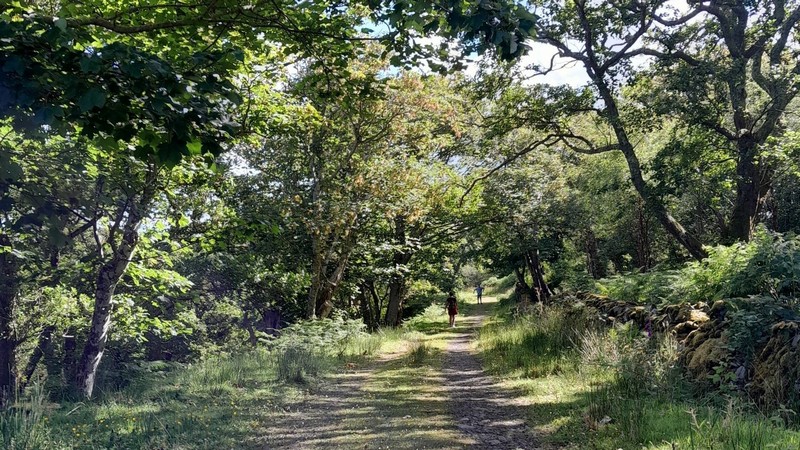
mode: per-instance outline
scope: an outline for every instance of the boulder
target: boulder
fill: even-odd
[[[701,323],[709,321],[710,319],[709,315],[701,310],[697,309],[692,309],[689,314],[689,321],[696,323]]]
[[[697,323],[693,321],[686,321],[679,324],[673,327],[671,331],[676,337],[679,341],[683,341],[690,333],[698,329],[699,327]]]

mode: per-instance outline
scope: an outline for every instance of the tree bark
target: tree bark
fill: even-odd
[[[603,79],[592,71],[588,70],[589,75],[594,81],[605,104],[604,114],[614,131],[620,149],[626,160],[633,185],[647,206],[653,213],[668,233],[672,235],[695,259],[701,260],[707,257],[707,253],[703,248],[702,243],[686,230],[678,221],[673,218],[662,201],[655,196],[651,194],[642,174],[641,165],[634,148],[622,123],[621,116],[617,107],[615,97]]]
[[[519,267],[515,267],[514,270],[517,280],[515,288],[515,293],[517,294],[518,300],[522,302],[529,301],[534,297],[534,293],[531,287],[525,279],[524,267],[521,271]]]
[[[527,265],[532,277],[533,286],[532,286],[536,301],[546,302],[549,297],[552,296],[552,292],[549,286],[544,279],[543,269],[540,258],[538,248],[534,248],[534,249],[527,251],[525,255]]]
[[[605,268],[599,259],[597,241],[594,231],[589,228],[586,233],[585,240],[586,253],[587,271],[590,276],[594,279],[599,279],[605,277]]]
[[[643,271],[648,271],[650,268],[650,245],[648,220],[643,202],[641,199],[637,199],[636,220],[637,220],[636,239],[636,258],[637,266]]]
[[[77,378],[77,360],[76,356],[77,352],[77,348],[76,329],[73,327],[68,328],[63,335],[63,353],[60,367],[61,371],[63,384],[69,386],[73,384]]]
[[[752,239],[761,206],[771,186],[771,174],[764,172],[768,170],[759,170],[754,160],[754,154],[756,150],[756,143],[751,139],[742,138],[737,141],[739,157],[737,163],[737,185],[736,198],[729,223],[726,228],[727,234],[726,238],[729,242],[738,241],[748,241]]]
[[[96,281],[94,308],[89,332],[78,367],[77,380],[77,386],[83,396],[87,399],[91,398],[96,380],[97,369],[101,361],[108,338],[111,325],[112,299],[117,285],[125,271],[139,241],[138,228],[141,217],[135,217],[127,221],[121,245],[109,261],[100,268]]]
[[[651,193],[643,177],[641,166],[617,105],[617,100],[606,77],[611,67],[607,65],[608,61],[602,63],[594,50],[595,42],[595,34],[590,21],[586,12],[587,2],[576,2],[577,11],[582,29],[585,54],[577,55],[576,59],[582,62],[587,74],[596,88],[604,105],[600,114],[610,125],[617,140],[617,147],[623,154],[627,162],[632,183],[638,193],[668,233],[672,235],[688,252],[691,256],[699,260],[707,256],[701,242],[685,230],[681,224],[671,216],[662,200]],[[567,46],[563,43],[559,43],[562,52]],[[559,37],[551,37],[552,41],[558,42]]]
[[[13,315],[19,290],[18,259],[8,251],[13,247],[9,236],[5,234],[0,234],[0,246],[4,251],[0,252],[0,406],[4,405],[13,396],[16,386],[16,351],[17,343],[12,326]]]
[[[90,399],[94,389],[98,367],[103,356],[111,325],[112,299],[117,285],[124,274],[139,242],[139,234],[138,229],[155,194],[157,168],[151,166],[144,189],[138,201],[130,199],[130,205],[127,209],[127,217],[122,228],[122,237],[120,243],[114,248],[111,257],[100,268],[96,279],[93,314],[89,331],[78,366],[76,377],[76,386],[81,395],[86,399]]]
[[[318,248],[318,243],[312,243],[313,251],[311,272],[312,277],[307,300],[305,314],[305,319],[312,319],[316,318],[317,302],[321,287],[323,275],[323,256],[321,252]]]
[[[52,335],[56,328],[57,327],[50,325],[52,326],[47,326],[40,332],[37,345],[29,359],[20,383],[20,390],[24,390],[26,386],[30,383],[32,377],[39,363],[47,351],[47,350],[51,343]]]
[[[386,314],[384,322],[387,326],[393,327],[398,325],[401,318],[401,310],[406,279],[402,272],[404,265],[408,264],[413,254],[406,246],[407,242],[406,229],[406,220],[403,215],[395,217],[395,232],[394,241],[397,248],[394,253],[393,257],[394,273],[391,277],[389,284],[389,295]]]
[[[359,286],[359,293],[357,297],[358,305],[365,325],[369,331],[373,331],[377,329],[374,319],[375,315],[372,309],[372,304],[370,301],[369,287],[367,286],[366,282],[362,282]]]
[[[374,314],[373,318],[373,322],[377,327],[380,322],[381,318],[381,314],[383,306],[383,300],[378,294],[373,280],[370,280],[366,283],[373,300],[374,308],[373,312]]]

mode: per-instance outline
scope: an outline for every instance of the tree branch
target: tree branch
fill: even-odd
[[[557,134],[549,134],[544,138],[533,142],[514,154],[507,158],[498,165],[490,170],[485,174],[473,180],[462,195],[460,201],[461,204],[466,197],[478,183],[492,176],[492,175],[515,161],[525,155],[544,145],[552,145],[560,140],[560,136]]]

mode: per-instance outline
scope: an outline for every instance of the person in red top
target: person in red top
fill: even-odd
[[[453,291],[450,291],[448,296],[446,300],[445,307],[449,315],[449,324],[451,328],[455,326],[455,317],[458,313],[458,309],[457,300],[455,295]]]

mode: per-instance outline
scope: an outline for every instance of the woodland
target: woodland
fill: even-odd
[[[262,437],[278,433],[262,425],[313,396],[344,368],[370,367],[382,373],[374,358],[395,348],[404,382],[422,395],[421,369],[440,371],[450,349],[442,304],[450,291],[457,292],[464,316],[480,317],[471,340],[483,370],[533,399],[525,417],[536,437],[507,448],[800,448],[800,32],[800,0],[129,0],[0,0],[0,428],[3,448],[285,448]],[[397,441],[388,448],[450,448],[431,440]],[[485,285],[490,306],[474,304],[474,287]],[[357,448],[333,441],[298,448]],[[379,389],[389,408],[401,390]]]

